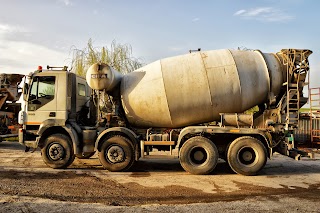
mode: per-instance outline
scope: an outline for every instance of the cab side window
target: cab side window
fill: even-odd
[[[30,89],[28,103],[28,111],[32,111],[36,110],[53,100],[55,95],[55,80],[56,80],[54,76],[42,76],[34,78]]]
[[[78,95],[81,96],[86,96],[86,86],[84,84],[78,83]]]

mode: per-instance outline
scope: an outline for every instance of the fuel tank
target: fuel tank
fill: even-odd
[[[223,49],[223,50],[204,51],[158,60],[124,76],[121,81],[121,90],[122,104],[128,120],[133,126],[142,127],[164,127],[177,128],[185,126],[208,122],[220,119],[219,113],[231,113],[242,112],[256,105],[267,102],[274,98],[279,94],[285,74],[284,70],[278,55],[270,53],[263,53],[259,51],[243,51]]]

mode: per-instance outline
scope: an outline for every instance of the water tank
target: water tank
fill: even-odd
[[[268,102],[279,94],[284,78],[284,71],[277,54],[267,53],[263,53],[260,51],[245,51],[224,49],[220,50],[194,52],[189,54],[167,58],[156,61],[122,77],[121,84],[121,92],[122,104],[128,120],[133,126],[142,127],[162,127],[177,128],[185,126],[208,122],[220,119],[219,113],[231,113],[242,112],[256,105]]]
[[[86,80],[88,84],[92,89],[101,90],[105,89],[106,91],[110,91],[116,87],[120,82],[122,77],[122,74],[106,64],[102,64],[97,63],[95,64],[91,65],[86,74]]]

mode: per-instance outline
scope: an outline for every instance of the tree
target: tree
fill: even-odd
[[[94,47],[93,44],[92,39],[88,39],[87,47],[81,50],[79,49],[74,49],[73,52],[72,67],[72,71],[81,76],[85,76],[87,70],[92,64],[97,63],[104,63],[109,65],[123,74],[131,72],[136,69],[140,68],[143,64],[140,60],[132,56],[132,49],[131,45],[127,44],[121,44],[116,42],[115,40],[111,42],[110,48],[104,46],[100,49]]]

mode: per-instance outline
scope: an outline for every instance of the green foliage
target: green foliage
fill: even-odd
[[[257,106],[255,106],[245,111],[244,114],[253,114],[259,111],[259,107]]]
[[[299,111],[301,113],[310,112],[310,109],[308,108],[300,108]]]
[[[47,87],[43,89],[42,93],[44,93],[46,95],[53,95],[51,96],[55,95],[55,85],[47,85]]]
[[[120,72],[125,74],[131,72],[136,69],[141,68],[142,64],[139,59],[134,58],[132,55],[132,49],[131,45],[127,44],[119,44],[114,40],[111,44],[109,49],[107,46],[100,48],[95,48],[93,45],[92,39],[88,39],[87,47],[81,50],[77,49],[73,49],[72,71],[78,74],[78,75],[85,76],[87,70],[92,64],[97,63],[104,63],[109,65]]]
[[[8,138],[4,138],[3,141],[19,141],[19,138],[17,137],[12,137]]]

